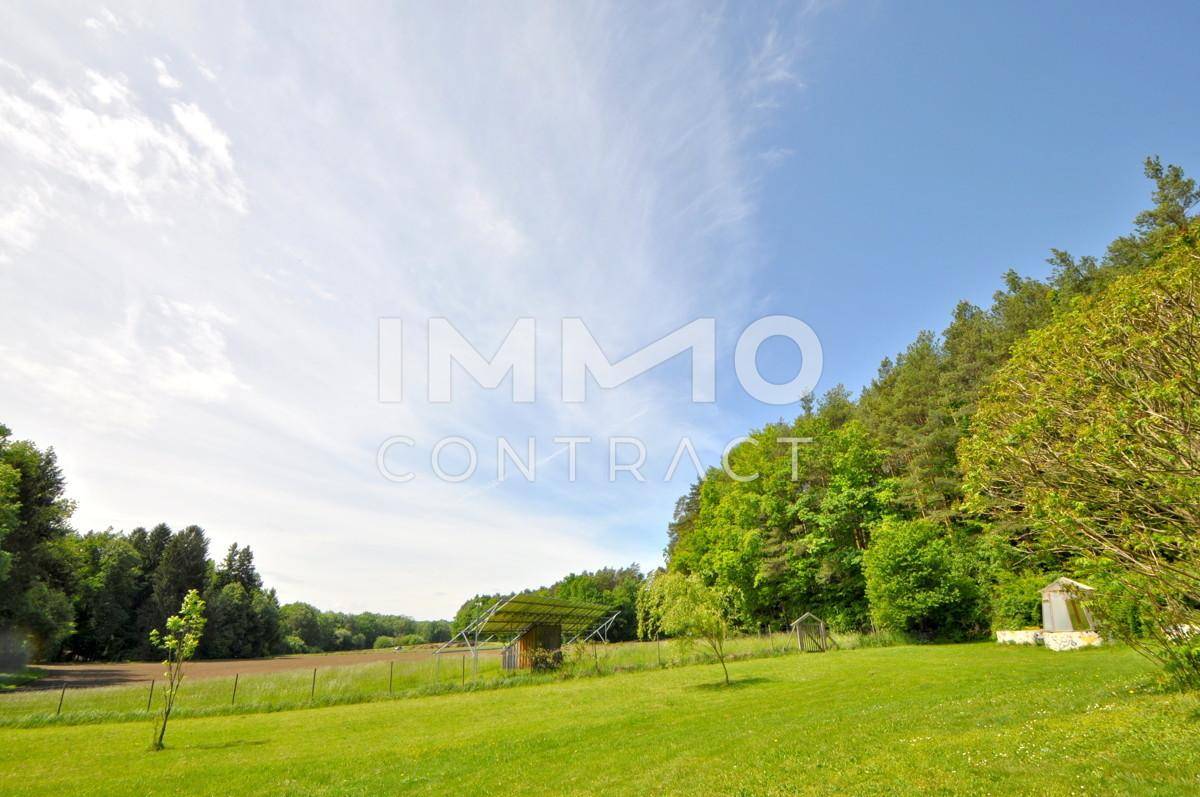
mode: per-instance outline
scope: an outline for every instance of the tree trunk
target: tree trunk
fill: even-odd
[[[166,727],[173,707],[173,702],[181,677],[178,671],[179,664],[168,663],[168,682],[164,696],[163,709],[157,727],[152,749],[156,751],[164,749],[164,740]]]
[[[160,750],[164,749],[164,744],[163,742],[168,716],[165,712],[160,721],[157,735],[154,741],[154,750]]]
[[[714,636],[715,637],[707,637],[705,640],[709,645],[723,668],[725,684],[730,686],[730,680],[725,660],[723,645],[724,640]]]

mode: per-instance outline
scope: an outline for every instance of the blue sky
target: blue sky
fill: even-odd
[[[811,20],[801,61],[806,87],[772,130],[795,153],[767,179],[760,225],[781,307],[788,307],[824,331],[829,377],[856,387],[869,380],[881,356],[902,346],[921,327],[941,329],[959,299],[986,302],[1007,268],[1041,276],[1050,246],[1096,255],[1145,206],[1149,190],[1139,167],[1144,156],[1155,153],[1196,172],[1200,146],[1194,133],[1200,110],[1179,98],[1182,88],[1196,77],[1195,35],[1200,28],[1200,9],[1194,4],[874,3],[837,6]]]
[[[443,7],[363,3],[352,16],[330,6],[248,3],[216,15],[201,5],[70,5],[0,9],[0,291],[10,299],[0,320],[0,421],[59,452],[82,529],[200,523],[218,549],[235,540],[253,546],[265,576],[285,600],[305,599],[323,607],[446,616],[468,595],[544,584],[571,570],[659,560],[672,504],[694,476],[685,463],[670,484],[662,476],[682,436],[711,464],[730,439],[796,409],[764,405],[743,394],[733,376],[732,345],[747,323],[771,312],[803,318],[824,344],[822,390],[840,381],[857,390],[922,328],[941,329],[958,299],[986,302],[1006,268],[1043,275],[1049,247],[1098,254],[1146,202],[1140,162],[1147,153],[1198,170],[1197,106],[1186,98],[1195,76],[1195,6],[823,3],[784,6],[528,4]],[[425,319],[444,316],[490,351],[519,316],[537,319],[538,399],[527,406],[463,383],[451,405],[376,401],[378,318],[402,317],[418,355]],[[699,317],[716,318],[718,402],[692,405],[685,357],[573,406],[558,400],[558,322],[581,317],[615,360]],[[477,476],[459,485],[433,479],[428,459],[433,443],[449,434],[470,438],[481,452]],[[496,482],[494,449],[496,436],[536,439],[539,479]],[[647,482],[607,478],[607,440],[621,434],[645,440]],[[375,468],[378,446],[392,434],[419,441],[392,463],[418,473],[411,484],[388,483]],[[763,375],[785,381],[798,366],[795,348],[776,339],[759,354]],[[554,435],[592,436],[570,483]]]

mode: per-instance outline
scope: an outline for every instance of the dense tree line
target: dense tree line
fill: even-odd
[[[283,648],[291,653],[317,652],[400,646],[445,641],[450,638],[450,621],[419,621],[405,615],[387,615],[368,612],[353,614],[320,610],[308,603],[296,602],[284,605],[280,611]]]
[[[279,637],[279,607],[274,591],[264,589],[250,549],[232,545],[220,562],[209,559],[207,534],[195,525],[173,531],[166,523],[125,533],[114,531],[76,533],[67,526],[71,505],[62,498],[64,483],[51,450],[42,452],[26,441],[9,443],[5,434],[0,454],[14,449],[29,465],[18,481],[26,490],[18,500],[16,513],[23,521],[0,544],[11,561],[0,598],[0,624],[13,644],[23,637],[34,659],[123,660],[157,657],[149,641],[149,631],[162,627],[167,617],[178,610],[184,595],[193,588],[204,596],[209,624],[199,655],[218,658],[264,656],[274,651]]]
[[[1114,241],[1101,259],[1052,250],[1050,278],[1041,281],[1009,272],[987,308],[961,302],[942,333],[923,332],[894,359],[888,358],[856,401],[840,386],[804,406],[800,417],[755,431],[729,457],[733,474],[759,474],[748,482],[713,468],[680,499],[668,530],[667,569],[698,576],[721,592],[731,617],[742,628],[781,627],[805,610],[814,610],[838,629],[888,628],[926,636],[961,637],[1040,622],[1037,588],[1061,573],[1085,575],[1100,585],[1110,629],[1132,639],[1153,628],[1159,638],[1178,641],[1180,628],[1200,627],[1195,529],[1200,500],[1196,420],[1200,374],[1196,359],[1196,227],[1192,213],[1200,194],[1181,169],[1150,158],[1144,168],[1154,186],[1153,207],[1136,217],[1133,232]],[[781,438],[812,438],[808,445],[780,442]]]
[[[161,629],[167,617],[178,611],[184,596],[193,588],[203,597],[207,625],[197,655],[210,658],[247,658],[282,653],[371,648],[380,638],[403,639],[409,644],[449,638],[448,621],[419,622],[405,616],[324,612],[297,602],[280,607],[275,591],[264,587],[250,548],[233,544],[218,561],[209,557],[209,540],[198,525],[173,530],[165,524],[129,531],[74,532],[69,523],[74,506],[65,496],[65,481],[52,449],[41,449],[29,441],[13,440],[9,429],[0,425],[0,670],[13,668],[25,660],[114,660],[158,658],[149,641],[150,630]]]

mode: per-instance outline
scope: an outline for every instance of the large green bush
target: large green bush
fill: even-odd
[[[871,544],[865,552],[863,565],[872,620],[882,629],[914,633],[924,636],[961,636],[978,630],[979,592],[965,546],[942,524],[924,520],[902,520],[890,518],[878,524],[873,530]]]
[[[311,652],[301,637],[294,635],[289,635],[283,638],[281,645],[282,652],[289,654],[299,654]]]
[[[1055,576],[1040,572],[1005,572],[998,574],[991,588],[991,628],[997,630],[1041,627],[1041,590],[1049,584]]]

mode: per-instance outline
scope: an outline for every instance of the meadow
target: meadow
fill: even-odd
[[[368,702],[450,692],[497,688],[575,677],[588,677],[653,668],[683,666],[712,660],[712,656],[700,647],[683,649],[673,642],[629,642],[603,645],[580,645],[567,649],[561,670],[552,674],[505,673],[494,650],[481,653],[477,665],[465,653],[413,658],[412,654],[397,655],[394,660],[353,665],[354,655],[298,657],[312,661],[310,667],[266,674],[244,674],[235,676],[186,678],[174,715],[180,717],[255,713]],[[81,689],[70,687],[63,693],[47,689],[23,690],[0,697],[0,727],[28,727],[37,725],[143,721],[156,706],[149,680],[127,685]],[[783,655],[795,651],[795,640],[787,634],[735,637],[728,642],[728,654],[736,659]],[[861,645],[862,637],[849,635],[839,637],[844,648]],[[203,674],[206,662],[193,663],[191,672]],[[220,670],[236,669],[237,662],[222,662]],[[242,664],[248,669],[271,660],[256,660]],[[134,664],[139,671],[156,669]]]
[[[1126,648],[1115,647],[1069,653],[981,644],[883,647],[741,660],[730,666],[735,685],[721,686],[720,668],[712,664],[620,673],[604,678],[567,678],[539,685],[271,713],[183,719],[173,723],[164,752],[148,753],[149,721],[0,729],[0,794],[189,794],[324,795],[431,794],[713,794],[750,795],[835,794],[1104,794],[1179,795],[1200,793],[1200,699],[1156,688],[1154,668]]]

